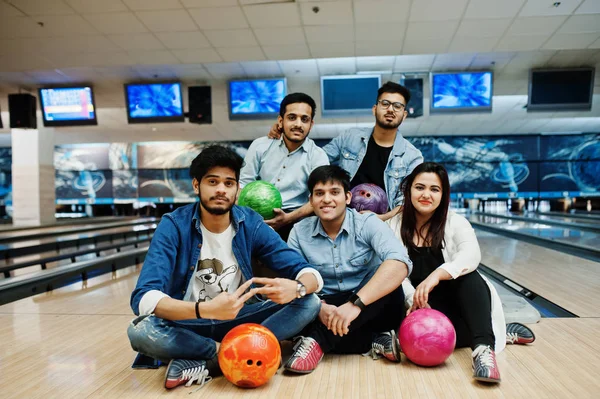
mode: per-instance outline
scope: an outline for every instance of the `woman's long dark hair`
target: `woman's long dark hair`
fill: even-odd
[[[431,162],[427,162],[419,165],[407,176],[403,180],[401,184],[401,189],[404,195],[404,206],[402,212],[401,237],[404,243],[409,250],[416,250],[417,246],[414,243],[414,237],[415,233],[424,238],[426,245],[434,249],[439,249],[443,248],[445,227],[450,201],[450,187],[448,175],[446,169],[440,164]],[[422,173],[435,173],[439,178],[441,182],[442,195],[440,203],[438,207],[430,218],[421,228],[417,233],[416,228],[416,211],[411,200],[411,188],[416,177]],[[428,228],[427,236],[425,238],[422,233],[427,226]]]

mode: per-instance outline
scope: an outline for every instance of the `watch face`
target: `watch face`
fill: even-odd
[[[306,287],[302,284],[298,284],[298,288],[297,290],[299,297],[304,297],[306,294]]]

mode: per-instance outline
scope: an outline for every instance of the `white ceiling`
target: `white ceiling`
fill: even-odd
[[[266,122],[228,122],[224,81],[241,77],[288,76],[290,91],[303,90],[318,98],[318,76],[378,71],[386,79],[398,79],[402,73],[474,69],[494,69],[494,113],[487,115],[426,116],[406,123],[405,134],[536,133],[540,131],[600,131],[598,99],[592,112],[580,113],[528,114],[521,108],[526,102],[528,68],[536,67],[596,66],[600,72],[600,0],[563,0],[557,8],[548,0],[341,0],[318,1],[227,0],[1,0],[0,5],[0,93],[3,123],[8,126],[6,94],[21,89],[32,90],[39,85],[87,82],[94,83],[100,127],[56,129],[57,142],[106,141],[101,137],[133,137],[143,130],[150,138],[165,139],[163,130],[181,131],[180,138],[210,139],[253,138],[264,129]],[[128,80],[177,78],[187,84],[209,84],[213,86],[215,124],[201,127],[188,124],[161,125],[154,133],[151,126],[126,125],[122,84]],[[351,124],[373,122],[370,118],[319,119],[316,134],[330,136]]]

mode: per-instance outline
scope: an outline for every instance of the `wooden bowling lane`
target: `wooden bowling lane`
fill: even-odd
[[[158,397],[203,398],[333,398],[337,397],[420,398],[595,398],[600,387],[595,366],[600,363],[600,318],[544,319],[532,327],[537,337],[536,343],[528,346],[510,346],[497,356],[503,382],[497,386],[479,384],[471,379],[470,349],[458,349],[441,367],[429,368],[417,367],[404,359],[400,365],[357,355],[327,355],[314,373],[306,375],[287,375],[279,371],[266,386],[251,390],[239,389],[220,376],[190,396],[191,388],[180,387],[168,392],[163,388],[165,368],[157,370],[134,370],[130,367],[135,355],[129,345],[126,330],[133,316],[129,308],[129,296],[136,282],[139,268],[134,267],[118,271],[115,276],[108,274],[90,279],[85,288],[79,283],[0,307],[0,393],[2,398],[154,398]],[[291,353],[291,344],[283,343],[284,358]]]
[[[600,317],[600,263],[540,246],[482,231],[476,230],[482,254],[482,263],[495,271],[552,302],[581,317]]]

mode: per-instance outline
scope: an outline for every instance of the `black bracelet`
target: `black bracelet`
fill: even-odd
[[[200,301],[198,300],[195,304],[195,311],[197,319],[200,319],[201,318],[199,310],[199,305]]]

